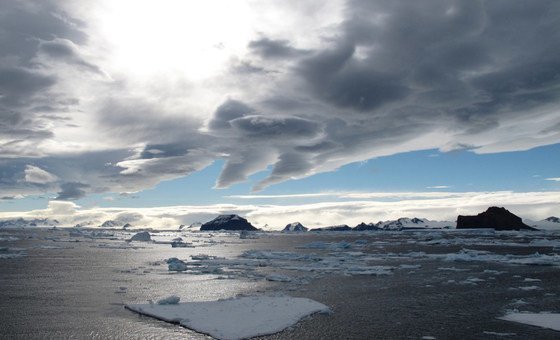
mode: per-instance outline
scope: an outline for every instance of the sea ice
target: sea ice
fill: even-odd
[[[483,334],[487,335],[491,335],[499,337],[503,336],[504,337],[513,336],[517,335],[516,333],[502,332],[484,331]]]
[[[530,278],[526,278],[522,281],[525,282],[539,282],[543,281],[540,279]]]
[[[151,237],[149,232],[145,231],[137,233],[130,238],[130,241],[142,241],[146,242],[151,241]]]
[[[19,239],[19,238],[11,236],[0,236],[0,241],[18,241]]]
[[[23,257],[27,255],[27,254],[24,249],[20,248],[16,248],[0,247],[0,259],[11,259]]]
[[[159,300],[157,302],[158,305],[176,305],[179,303],[180,299],[180,297],[173,295],[170,296]]]
[[[175,271],[179,272],[181,271],[185,271],[189,268],[187,268],[187,263],[186,263],[182,261],[177,258],[173,257],[174,258],[169,258],[166,262],[168,265],[168,271]]]
[[[336,242],[329,242],[315,241],[303,245],[297,248],[310,249],[348,249],[352,247],[352,244],[348,242],[344,241]],[[361,246],[365,245],[362,243],[357,243],[357,245]]]
[[[265,277],[267,281],[282,282],[291,282],[293,279],[291,277],[279,274],[271,274]]]
[[[515,322],[536,326],[555,330],[560,331],[560,313],[546,313],[548,312],[538,313],[513,312],[497,319]]]
[[[543,289],[537,286],[533,285],[534,286],[522,286],[517,288],[524,291],[526,291],[540,290]]]
[[[272,334],[279,332],[293,325],[303,318],[315,313],[327,313],[331,310],[326,306],[313,300],[305,298],[295,298],[288,296],[250,296],[223,300],[202,302],[194,302],[162,305],[156,304],[129,304],[124,306],[129,310],[165,321],[178,324],[201,333],[207,334],[218,339],[241,339]]]

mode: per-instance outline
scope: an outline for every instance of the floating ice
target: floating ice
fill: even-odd
[[[560,313],[549,313],[545,312],[541,313],[515,312],[506,315],[497,319],[521,323],[555,330],[560,331]]]
[[[314,241],[316,242],[311,242],[303,245],[298,248],[309,249],[348,249],[352,247],[352,244],[348,242],[344,241],[336,242],[330,242]],[[359,242],[361,243],[357,243],[357,245],[364,245],[364,243]]]
[[[146,242],[151,241],[151,237],[149,232],[145,231],[141,232],[139,232],[134,235],[130,238],[130,241],[141,241]]]
[[[283,275],[277,274],[273,274],[266,276],[266,280],[268,281],[283,282],[291,282],[293,279],[291,277]]]
[[[158,305],[176,305],[179,303],[180,299],[180,297],[173,295],[170,296],[159,300],[157,302]]]
[[[20,248],[16,248],[0,247],[0,259],[11,259],[23,257],[27,255],[27,254],[24,249]]]
[[[439,267],[438,270],[444,271],[461,272],[465,271],[469,271],[469,269],[458,268],[454,267]]]
[[[124,306],[129,310],[165,321],[178,324],[201,333],[207,334],[218,339],[241,339],[272,334],[279,332],[293,325],[303,318],[315,313],[327,313],[331,310],[326,306],[313,300],[305,298],[295,298],[287,296],[251,296],[215,301],[182,303],[169,305],[149,304],[129,304]]]
[[[185,271],[189,268],[187,268],[187,263],[186,263],[182,261],[177,258],[173,257],[174,258],[169,258],[166,262],[168,265],[168,271],[175,271],[179,272],[181,271]]]
[[[522,281],[525,282],[539,282],[543,281],[540,279],[530,278],[526,278]]]
[[[0,241],[18,241],[19,239],[19,238],[11,236],[0,236]]]
[[[526,286],[518,287],[518,289],[525,291],[541,290],[542,288],[532,285],[534,286]]]
[[[517,335],[516,333],[502,332],[484,331],[483,330],[483,334],[496,336],[498,337],[502,337],[513,336]]]

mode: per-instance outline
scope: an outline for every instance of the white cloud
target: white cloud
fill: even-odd
[[[452,187],[453,186],[441,185],[437,185],[435,186],[431,186],[425,187],[428,189],[448,189]]]
[[[181,224],[189,224],[195,222],[205,222],[220,214],[233,213],[245,216],[255,225],[261,227],[267,224],[272,228],[279,229],[291,222],[298,221],[309,227],[313,227],[340,224],[356,225],[361,222],[374,222],[402,217],[420,217],[435,220],[455,221],[457,215],[475,214],[485,210],[488,206],[504,206],[518,216],[535,220],[539,220],[558,213],[560,209],[560,192],[530,192],[520,193],[505,191],[499,192],[429,193],[362,193],[359,200],[336,201],[312,203],[276,205],[268,204],[250,204],[244,205],[222,204],[198,206],[177,206],[146,208],[81,208],[70,202],[51,201],[47,209],[30,211],[25,213],[17,212],[1,212],[0,218],[19,217],[47,217],[56,219],[65,225],[72,226],[77,223],[92,222],[97,226],[106,220],[116,220],[123,224],[129,222],[138,227],[167,228],[176,228]],[[394,198],[385,202],[379,198]],[[364,197],[374,198],[369,200]]]
[[[44,184],[55,182],[58,180],[58,177],[52,174],[47,171],[35,166],[31,165],[27,165],[24,171],[25,175],[24,180],[29,183]]]
[[[556,178],[546,178],[546,180],[551,181],[560,182],[560,177]]]

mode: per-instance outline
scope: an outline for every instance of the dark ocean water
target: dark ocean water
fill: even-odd
[[[500,316],[513,309],[536,312],[545,311],[560,312],[560,263],[533,265],[515,264],[497,261],[448,261],[437,258],[437,254],[455,254],[464,249],[483,251],[500,256],[509,254],[523,256],[534,254],[551,256],[560,253],[560,236],[551,234],[532,236],[510,234],[490,235],[468,234],[438,234],[434,236],[426,232],[414,233],[267,235],[254,239],[241,239],[235,234],[216,235],[211,238],[201,234],[182,236],[195,243],[193,248],[173,248],[168,244],[140,243],[126,243],[121,240],[129,235],[116,234],[117,240],[69,236],[65,230],[2,230],[0,234],[0,254],[20,254],[20,257],[0,259],[0,339],[200,339],[208,337],[181,327],[138,315],[124,309],[124,303],[143,303],[176,293],[184,301],[214,300],[244,294],[283,292],[292,296],[307,297],[325,304],[335,313],[328,315],[315,315],[280,333],[264,338],[277,339],[420,339],[425,336],[440,339],[560,339],[560,332],[498,320]],[[257,249],[306,253],[312,252],[320,256],[341,255],[357,249],[303,249],[298,247],[311,242],[339,242],[343,240],[350,243],[361,240],[359,252],[381,256],[370,265],[387,265],[397,269],[389,275],[350,275],[348,271],[316,272],[282,271],[307,280],[304,285],[265,281],[264,276],[243,274],[225,280],[223,275],[193,275],[168,272],[163,260],[172,257],[187,259],[192,255],[201,253],[234,259],[247,250]],[[276,270],[269,266],[253,270],[265,274]],[[169,239],[178,235],[165,234],[159,239]]]

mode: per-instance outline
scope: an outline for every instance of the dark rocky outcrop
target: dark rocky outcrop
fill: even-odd
[[[363,231],[376,230],[380,230],[380,228],[379,228],[373,223],[371,223],[367,224],[363,222],[354,227],[353,230],[358,231]]]
[[[558,223],[560,223],[560,218],[553,216],[546,218],[545,220],[549,222]]]
[[[119,222],[112,220],[108,220],[104,222],[103,223],[100,227],[101,228],[111,229],[112,228],[116,228],[120,227],[121,224]]]
[[[10,219],[0,220],[0,228],[23,228],[27,227],[48,226],[55,226],[60,223],[56,219],[42,218],[30,219],[26,219],[19,217],[21,218],[16,218]]]
[[[151,237],[150,233],[146,231],[142,231],[137,233],[130,238],[129,241],[141,241],[146,242],[151,241]]]
[[[200,228],[201,231],[206,231],[229,230],[246,230],[253,231],[258,229],[250,224],[246,219],[241,217],[237,215],[231,214],[233,215],[221,215],[217,217],[211,221],[204,223]]]
[[[308,228],[307,228],[300,223],[299,222],[295,222],[287,225],[286,226],[283,230],[283,232],[307,232],[308,230]]]
[[[508,211],[508,210],[502,207],[489,207],[486,211],[475,216],[465,216],[459,215],[457,221],[457,229],[476,228],[492,228],[496,230],[537,230],[523,223],[521,218]]]
[[[349,231],[353,230],[347,225],[337,225],[335,226],[331,226],[327,227],[319,228],[312,229],[312,231]]]

